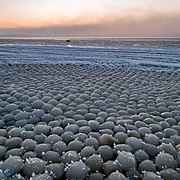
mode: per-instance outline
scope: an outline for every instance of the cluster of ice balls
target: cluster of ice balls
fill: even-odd
[[[10,80],[5,73],[0,77],[4,82],[0,97],[0,159],[2,159],[0,177],[6,179],[12,177],[38,179],[53,179],[57,178],[78,179],[108,179],[112,180],[117,179],[148,179],[152,178],[157,179],[178,179],[179,175],[179,168],[180,161],[179,157],[180,141],[179,130],[180,114],[179,110],[180,106],[179,75],[175,72],[144,71],[135,68],[111,67],[72,66],[34,65],[30,65],[31,69],[25,65],[14,65],[11,69],[13,75]],[[9,67],[1,68],[5,71]]]

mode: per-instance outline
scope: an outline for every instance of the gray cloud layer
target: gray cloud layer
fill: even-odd
[[[25,36],[30,37],[34,37],[38,36],[43,37],[69,37],[67,36],[74,37],[87,37],[91,36],[96,37],[150,37],[180,37],[180,14],[170,16],[161,14],[154,14],[154,15],[143,17],[138,18],[134,17],[125,17],[107,18],[109,17],[104,18],[100,18],[94,22],[93,21],[85,24],[80,24],[75,23],[79,21],[84,17],[80,17],[71,22],[71,24],[65,25],[59,24],[61,25],[53,25],[45,27],[33,28],[18,28],[4,29],[0,29],[0,36],[12,36],[21,37]]]

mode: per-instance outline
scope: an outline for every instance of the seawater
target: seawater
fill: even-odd
[[[129,38],[124,39],[120,38],[94,38],[90,39],[82,38],[74,38],[69,41],[71,42],[66,42],[66,39],[59,39],[55,38],[47,39],[0,39],[0,63],[21,64],[81,64],[104,65],[109,65],[128,64],[134,66],[153,66],[167,67],[180,68],[180,39],[176,38],[160,39],[141,39]]]

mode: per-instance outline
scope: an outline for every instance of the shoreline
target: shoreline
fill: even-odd
[[[19,177],[22,179],[34,179],[38,178],[45,179],[100,179],[115,180],[118,176],[122,179],[146,179],[150,178],[163,179],[178,179],[180,171],[180,159],[179,155],[180,149],[180,80],[179,69],[170,68],[150,67],[121,65],[105,66],[89,65],[59,64],[0,64],[0,177],[7,179],[15,177]]]

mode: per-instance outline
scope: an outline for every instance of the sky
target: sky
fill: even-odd
[[[180,37],[180,0],[0,0],[0,37],[10,37],[12,36],[17,37]]]

